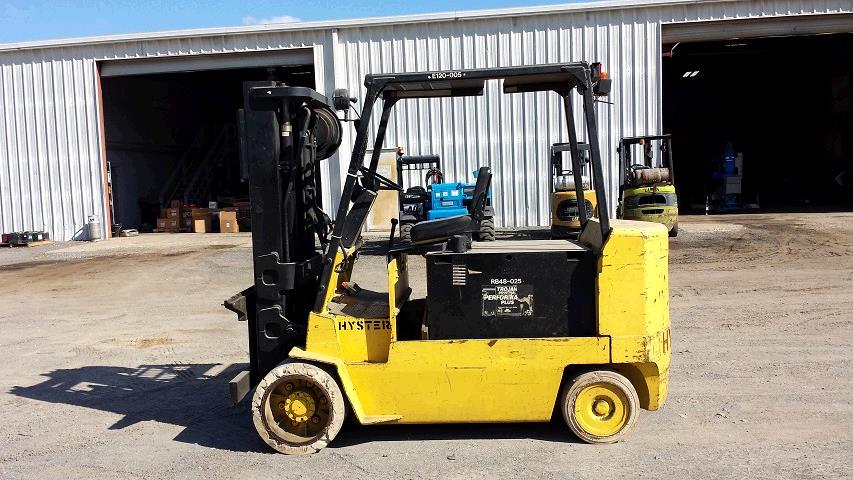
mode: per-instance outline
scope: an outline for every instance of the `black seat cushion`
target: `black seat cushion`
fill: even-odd
[[[411,241],[416,244],[440,242],[446,240],[455,235],[464,234],[470,232],[473,220],[468,214],[420,222],[414,225],[411,230]]]

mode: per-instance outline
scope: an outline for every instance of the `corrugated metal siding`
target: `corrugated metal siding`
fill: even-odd
[[[423,71],[498,67],[584,60],[604,62],[615,81],[610,105],[601,103],[596,107],[607,182],[612,193],[616,191],[616,161],[612,151],[619,136],[657,131],[660,124],[658,77],[660,51],[659,26],[644,15],[606,12],[468,21],[349,30],[339,32],[339,46],[347,61],[336,68],[350,90],[364,96],[363,77],[369,72]],[[503,95],[497,82],[490,82],[483,97],[400,101],[392,115],[385,147],[401,145],[411,154],[440,154],[445,177],[450,180],[473,181],[473,170],[486,164],[494,169],[493,192],[500,226],[544,226],[550,223],[549,149],[552,142],[567,141],[564,113],[558,95],[551,93]],[[580,97],[575,97],[575,117],[583,138],[586,134],[580,107]],[[413,176],[405,180],[409,184],[422,181]]]
[[[40,49],[0,53],[0,232],[45,229],[58,240],[84,238],[87,215],[97,215],[106,228],[106,207],[104,187],[103,157],[100,143],[99,106],[97,96],[96,60],[143,58],[172,55],[239,52],[300,47],[322,43],[324,32],[294,32],[257,35],[232,35],[196,39],[192,38],[55,49]]]
[[[104,219],[101,157],[97,117],[96,80],[93,60],[80,58],[48,60],[33,58],[31,62],[21,61],[0,66],[0,90],[2,94],[2,114],[0,118],[0,130],[3,134],[0,143],[0,230],[5,232],[36,229],[49,231],[55,238],[70,239],[83,229],[87,215],[95,214]]]
[[[252,32],[123,41],[113,43],[0,52],[0,231],[46,228],[59,239],[70,239],[93,213],[105,218],[95,67],[98,60],[251,51],[324,45],[319,58],[326,58],[325,72],[319,73],[329,95],[335,86],[347,86],[353,93],[362,94],[365,73],[505,66],[576,60],[603,61],[614,78],[613,105],[598,104],[597,111],[611,199],[615,196],[616,161],[612,151],[619,136],[657,131],[661,126],[660,42],[661,23],[853,12],[850,0],[767,0],[763,1],[728,1],[551,13],[531,16],[502,15],[498,12],[478,18],[419,22],[401,18],[399,24],[354,28]],[[492,84],[483,97],[447,100],[422,100],[398,105],[385,146],[404,145],[410,153],[440,153],[448,179],[471,180],[471,173],[479,164],[492,166],[496,175],[494,189],[501,226],[548,225],[547,151],[550,143],[566,140],[564,122],[558,103],[546,93],[505,96]],[[341,153],[328,164],[329,172],[342,172],[348,160],[352,137],[347,131]],[[332,186],[335,202],[340,179],[331,178],[326,184]],[[576,119],[580,120],[580,108],[576,103]]]

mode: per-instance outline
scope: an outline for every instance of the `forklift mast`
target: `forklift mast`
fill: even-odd
[[[554,178],[564,175],[573,174],[573,170],[564,168],[564,159],[562,154],[566,152],[571,152],[571,146],[567,143],[554,143],[550,149],[551,174],[552,186]],[[589,143],[578,143],[578,151],[581,156],[581,160],[582,174],[585,175],[587,166],[590,164],[589,153]]]
[[[243,161],[247,171],[250,194],[254,277],[254,285],[225,302],[225,306],[249,323],[250,375],[252,385],[284,358],[293,346],[305,344],[307,319],[317,290],[323,255],[322,246],[328,243],[329,217],[320,209],[321,187],[318,162],[334,154],[341,141],[341,125],[330,102],[311,88],[287,86],[277,82],[244,82],[244,108],[239,115],[240,119]]]

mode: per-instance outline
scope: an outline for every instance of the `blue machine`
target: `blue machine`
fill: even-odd
[[[460,215],[465,215],[469,212],[467,206],[472,199],[475,183],[441,183],[429,185],[427,188],[430,195],[430,206],[427,212],[427,220],[443,218]],[[491,205],[491,189],[487,194],[489,201]],[[477,172],[475,170],[474,175],[476,179]]]
[[[421,221],[438,219],[468,214],[468,206],[473,197],[475,183],[443,182],[443,175],[440,170],[440,161],[438,155],[404,156],[398,150],[397,163],[399,172],[418,170],[426,170],[425,182],[427,182],[426,188],[419,186],[410,187],[400,194],[400,233],[402,238],[406,239],[413,225]],[[487,196],[486,218],[483,220],[480,234],[476,236],[478,240],[494,241],[494,210],[491,205],[492,195],[489,189]],[[475,179],[478,171],[474,171]]]

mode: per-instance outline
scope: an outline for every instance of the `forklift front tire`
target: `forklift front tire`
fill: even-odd
[[[615,443],[627,435],[635,423],[639,412],[639,400],[636,390],[627,378],[617,372],[606,370],[598,370],[579,374],[570,381],[564,388],[560,398],[560,404],[564,419],[574,434],[586,443]]]
[[[340,387],[330,374],[314,365],[298,362],[286,362],[277,366],[266,375],[257,386],[252,401],[252,414],[255,427],[262,440],[273,449],[284,454],[308,454],[315,453],[329,444],[339,432],[343,424],[345,415],[345,403]]]

